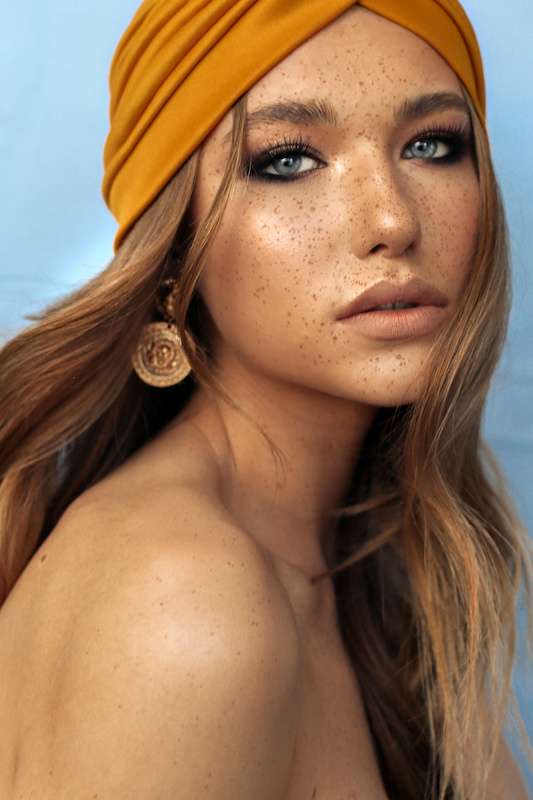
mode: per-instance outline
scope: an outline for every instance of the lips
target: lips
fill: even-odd
[[[423,280],[416,278],[404,284],[395,284],[383,281],[378,283],[354,299],[342,310],[337,318],[339,320],[361,313],[373,310],[380,306],[395,303],[411,303],[416,305],[444,307],[448,304],[448,298],[440,290]]]

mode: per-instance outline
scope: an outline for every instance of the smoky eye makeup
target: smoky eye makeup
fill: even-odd
[[[310,139],[298,134],[298,136],[274,138],[266,143],[260,150],[249,152],[246,157],[242,174],[249,180],[269,182],[294,182],[318,171],[327,165],[320,153],[311,143]],[[403,149],[404,158],[428,162],[428,166],[441,168],[458,163],[472,151],[473,135],[470,122],[466,120],[460,123],[440,124],[423,128],[410,138]],[[304,159],[308,161],[313,161],[321,165],[316,168],[297,171]],[[271,168],[275,172],[265,172]]]

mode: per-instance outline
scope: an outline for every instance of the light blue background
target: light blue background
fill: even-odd
[[[108,72],[115,45],[139,4],[130,0],[108,0],[96,3],[50,0],[44,3],[21,0],[4,5],[0,59],[0,151],[1,155],[0,208],[3,232],[0,241],[0,341],[25,326],[24,316],[100,271],[112,255],[112,242],[117,226],[101,198],[102,152],[108,129]],[[484,59],[488,99],[488,121],[495,165],[508,211],[514,264],[514,301],[508,345],[490,395],[484,426],[486,437],[502,461],[514,497],[531,534],[533,527],[533,354],[533,234],[532,217],[533,157],[533,12],[529,0],[464,0],[463,4],[476,29]],[[515,670],[514,683],[529,736],[533,738],[533,686],[530,666]],[[511,744],[531,791],[533,776],[511,737]],[[523,627],[524,614],[518,613]]]

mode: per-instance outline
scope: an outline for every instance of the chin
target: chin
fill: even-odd
[[[392,386],[390,381],[385,385],[381,387],[375,385],[363,393],[354,391],[351,395],[351,399],[355,402],[378,408],[383,407],[391,408],[404,405],[412,404],[418,401],[421,395],[421,388],[418,384],[413,384],[404,387],[400,386]]]

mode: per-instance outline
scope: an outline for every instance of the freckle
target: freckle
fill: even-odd
[[[47,554],[45,554],[41,557],[40,562],[43,563],[47,558]]]

